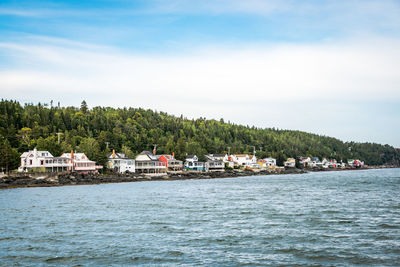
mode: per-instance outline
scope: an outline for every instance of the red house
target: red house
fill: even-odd
[[[176,160],[172,155],[164,154],[162,155],[157,155],[158,160],[166,163],[167,170],[170,171],[181,171],[183,166],[183,162],[179,160]]]

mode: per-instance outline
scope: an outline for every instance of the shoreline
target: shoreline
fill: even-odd
[[[197,173],[193,172],[171,173],[161,176],[152,176],[129,174],[88,174],[66,173],[47,173],[17,174],[0,178],[0,189],[26,188],[43,187],[53,187],[79,185],[91,185],[115,183],[135,182],[156,181],[196,180],[206,179],[235,178],[253,176],[276,175],[299,174],[314,172],[347,171],[352,171],[378,169],[395,168],[398,167],[386,167],[378,166],[376,167],[369,167],[354,169],[347,168],[343,169],[299,169],[295,168],[263,170],[258,172],[246,170],[242,171],[233,170],[222,172],[217,172]]]

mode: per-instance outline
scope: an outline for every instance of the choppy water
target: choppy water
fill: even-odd
[[[70,266],[125,265],[187,265],[191,266],[204,265],[232,266],[243,265],[289,265],[336,266],[340,265],[391,266],[400,265],[400,169],[332,172],[291,175],[250,177],[227,179],[150,182],[42,188],[0,190],[0,266],[22,265],[66,265]]]

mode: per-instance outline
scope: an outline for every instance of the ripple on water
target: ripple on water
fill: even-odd
[[[347,266],[351,265],[378,266],[393,266],[400,261],[400,194],[400,184],[399,169],[355,172],[330,172],[280,176],[264,176],[228,179],[192,180],[182,181],[114,184],[84,186],[4,190],[0,192],[0,265],[7,266],[19,265],[26,266],[83,266],[182,265],[241,266]]]

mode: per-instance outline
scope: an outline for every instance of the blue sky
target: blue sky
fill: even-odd
[[[137,106],[165,111],[177,115],[183,114],[192,117],[222,118],[241,124],[302,130],[336,137],[346,140],[387,143],[400,148],[400,1],[375,0],[355,1],[331,1],[217,0],[211,1],[177,0],[167,1],[0,1],[0,97],[25,102],[39,102],[60,101],[62,105],[79,105],[83,98],[92,106],[100,105],[119,106]]]

